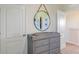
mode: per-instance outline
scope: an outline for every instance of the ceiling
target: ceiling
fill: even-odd
[[[79,4],[64,4],[62,9],[65,11],[77,10],[79,10]]]

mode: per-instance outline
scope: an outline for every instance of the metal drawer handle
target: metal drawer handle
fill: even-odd
[[[23,37],[27,36],[25,35],[27,34],[23,34]]]
[[[1,36],[1,31],[0,34]]]

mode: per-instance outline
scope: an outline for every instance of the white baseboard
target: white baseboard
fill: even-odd
[[[72,43],[70,44],[78,45],[79,47],[79,43],[74,42],[70,41],[67,41],[67,43]]]

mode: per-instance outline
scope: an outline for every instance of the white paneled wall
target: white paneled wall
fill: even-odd
[[[41,32],[39,31],[35,28],[33,21],[34,23],[33,19],[34,21],[34,16],[38,9],[40,5],[38,4],[39,5],[31,4],[30,5],[26,5],[26,25],[27,29],[26,27],[27,31],[25,32],[30,33]],[[56,32],[56,23],[57,25],[56,21],[56,7],[52,5],[46,5],[46,7],[50,16],[50,19],[51,23],[49,29],[45,31],[52,32]],[[54,7],[55,9],[53,9]]]

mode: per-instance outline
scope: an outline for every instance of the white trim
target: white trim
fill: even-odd
[[[67,41],[67,43],[69,43],[79,46],[79,44],[71,41]]]

